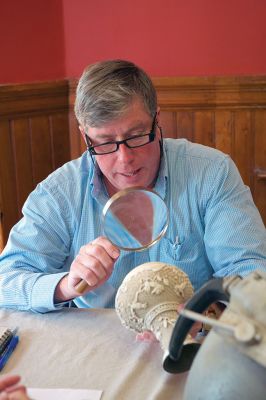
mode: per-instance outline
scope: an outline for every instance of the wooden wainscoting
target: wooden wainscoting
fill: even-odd
[[[70,159],[69,127],[68,116],[68,80],[43,83],[34,83],[22,85],[6,85],[0,86],[0,214],[1,218],[0,231],[0,251],[6,242],[10,229],[21,218],[21,208],[28,195],[39,182],[55,169]]]
[[[158,100],[161,110],[161,123],[165,137],[183,138],[219,149],[232,157],[239,169],[244,182],[250,187],[256,204],[266,225],[266,76],[260,76],[243,77],[199,77],[177,78],[153,78],[158,95]],[[71,157],[78,157],[81,152],[86,149],[78,129],[74,114],[71,114],[70,119]],[[73,108],[77,81],[73,79],[70,83],[69,101],[71,110]]]
[[[192,141],[215,147],[231,155],[238,167],[245,183],[250,186],[255,201],[266,224],[266,77],[253,77],[217,77],[157,78],[153,79],[158,95],[158,101],[161,108],[161,123],[165,137],[179,138],[184,137]],[[6,242],[10,229],[20,219],[22,205],[33,188],[52,171],[70,159],[78,157],[85,149],[73,111],[77,79],[19,85],[0,85],[0,251]]]

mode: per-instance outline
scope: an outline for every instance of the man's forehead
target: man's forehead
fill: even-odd
[[[150,120],[145,119],[145,120],[141,119],[137,119],[133,120],[128,123],[119,122],[119,121],[108,123],[100,127],[88,127],[87,132],[88,135],[93,138],[103,138],[101,139],[119,136],[127,136],[131,134],[140,132],[144,132],[149,129]]]

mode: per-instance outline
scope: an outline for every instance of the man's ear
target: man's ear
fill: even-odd
[[[83,138],[83,139],[85,142],[87,148],[87,150],[89,146],[89,142],[90,142],[88,137],[87,137],[85,133],[85,129],[80,125],[79,124],[79,129]]]
[[[82,136],[86,143],[85,135],[85,131],[84,128],[80,125],[79,124],[79,129]]]

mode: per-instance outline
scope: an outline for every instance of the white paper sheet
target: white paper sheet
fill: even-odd
[[[28,388],[27,390],[30,398],[34,400],[91,400],[101,400],[102,390],[73,389],[46,389],[32,388]]]

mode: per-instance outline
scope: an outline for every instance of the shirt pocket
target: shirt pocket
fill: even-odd
[[[162,261],[176,264],[176,261],[184,263],[188,263],[195,262],[201,257],[204,251],[204,245],[203,238],[200,237],[198,233],[193,233],[193,232],[183,237],[173,239],[165,237],[164,236],[161,240],[160,258]]]

